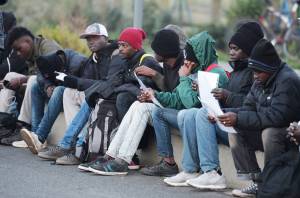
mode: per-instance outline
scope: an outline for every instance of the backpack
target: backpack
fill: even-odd
[[[9,137],[14,131],[16,127],[17,118],[12,114],[7,113],[3,112],[0,112],[0,141],[3,138]]]
[[[258,187],[257,198],[300,198],[300,153],[297,155],[295,155],[295,151],[291,150],[269,161],[264,168],[263,171],[258,180]]]
[[[109,100],[99,99],[96,104],[95,108],[92,112],[88,121],[87,133],[82,147],[76,147],[75,156],[78,157],[81,162],[91,161],[100,155],[101,156],[105,154],[108,148],[110,143],[114,136],[118,128],[119,124],[117,117],[117,111],[115,105],[115,101]]]
[[[204,71],[209,72],[217,67],[219,67],[218,64],[214,63],[210,65],[206,68],[206,70]],[[225,72],[228,78],[230,78],[230,72],[229,72],[225,70]]]

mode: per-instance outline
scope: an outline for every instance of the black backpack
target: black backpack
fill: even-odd
[[[258,189],[257,198],[300,198],[300,153],[297,155],[295,155],[295,151],[291,150],[269,161],[264,168],[258,182]]]
[[[0,112],[0,141],[3,138],[9,137],[12,134],[16,127],[17,118],[12,114],[6,113],[4,112]]]
[[[115,106],[115,101],[99,99],[95,107],[90,116],[88,123],[87,133],[82,147],[76,147],[75,155],[78,157],[81,162],[90,161],[94,159],[98,156],[101,156],[105,154],[107,150],[112,139],[117,131],[119,124],[117,117],[117,110]]]

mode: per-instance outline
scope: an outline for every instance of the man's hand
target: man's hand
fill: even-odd
[[[151,99],[154,98],[154,90],[150,89],[152,88],[147,88],[146,90],[142,90],[140,95],[137,97],[140,102],[145,102],[153,100]]]
[[[237,118],[237,114],[232,112],[228,112],[223,115],[219,116],[218,115],[218,119],[224,126],[228,127],[232,127],[236,125]]]
[[[154,77],[156,75],[156,71],[146,66],[140,66],[138,67],[134,70],[137,75],[141,75],[150,77]]]
[[[291,142],[293,142],[297,145],[299,145],[300,139],[300,127],[297,122],[292,122],[294,123],[291,123],[287,130],[288,132],[287,138],[289,138]]]
[[[15,90],[19,89],[22,83],[21,84],[21,79],[18,77],[16,78],[11,79],[8,83],[5,84],[5,85],[8,89]]]
[[[208,118],[209,122],[213,124],[216,123],[217,119],[213,116],[212,115],[208,115]]]
[[[192,84],[192,90],[194,91],[198,91],[198,84],[193,81]]]
[[[185,61],[183,66],[181,66],[181,67],[178,72],[178,73],[180,77],[185,76],[189,76],[187,75],[191,74],[192,69],[193,69],[196,64],[192,62],[186,61]]]
[[[46,90],[46,93],[49,99],[51,97],[55,88],[55,86],[48,86]]]
[[[226,100],[230,93],[231,92],[227,90],[222,88],[216,88],[211,91],[211,92],[216,99],[222,101],[226,101]]]

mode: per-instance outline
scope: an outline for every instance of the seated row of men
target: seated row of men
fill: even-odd
[[[55,160],[56,164],[77,165],[79,169],[102,175],[126,175],[129,168],[134,168],[139,165],[136,153],[148,123],[154,127],[158,154],[162,159],[158,164],[142,168],[141,173],[154,176],[168,176],[163,181],[172,186],[192,186],[196,188],[214,190],[223,189],[227,187],[219,162],[218,143],[230,146],[238,177],[254,181],[249,187],[233,191],[233,195],[242,197],[254,195],[257,190],[256,180],[261,171],[255,156],[255,150],[264,150],[265,164],[273,158],[291,149],[297,154],[297,135],[291,143],[286,137],[289,124],[300,119],[299,109],[300,83],[299,78],[293,70],[280,59],[274,47],[264,36],[259,24],[252,22],[247,22],[237,29],[229,41],[229,63],[233,70],[229,75],[218,63],[214,40],[208,32],[201,32],[187,39],[183,31],[178,26],[170,25],[158,31],[151,43],[155,58],[146,54],[142,47],[147,34],[140,28],[127,27],[121,32],[117,41],[110,40],[105,26],[97,23],[88,26],[80,38],[85,39],[92,54],[88,58],[72,50],[63,49],[55,42],[33,34],[25,27],[14,27],[8,34],[8,45],[18,57],[24,59],[29,71],[27,75],[15,72],[8,72],[3,79],[8,82],[0,92],[0,112],[10,112],[12,100],[23,82],[28,82],[18,118],[20,125],[22,138],[32,153],[44,159]],[[83,162],[76,153],[76,149],[83,145],[86,137],[88,120],[99,104],[100,100],[112,100],[117,111],[116,117],[120,124],[109,144],[103,145],[103,155]],[[219,74],[218,88],[212,90],[213,95],[219,102],[225,114],[216,117],[208,114],[207,109],[203,108],[198,98],[198,86],[207,86],[194,83],[191,76],[199,71],[205,71]],[[64,111],[67,128],[63,137],[56,146],[43,146],[60,111]],[[171,136],[171,128],[176,128],[183,140],[182,170],[180,173],[174,158]],[[217,121],[227,127],[234,127],[237,133],[228,133],[219,128]],[[147,88],[141,89],[134,75],[135,73]],[[155,99],[163,106],[161,107],[153,103]],[[292,136],[295,130],[291,130]]]

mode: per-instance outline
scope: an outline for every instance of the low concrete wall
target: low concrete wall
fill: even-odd
[[[248,182],[237,180],[236,175],[236,171],[233,162],[232,156],[229,147],[220,144],[219,149],[219,154],[221,165],[222,171],[225,176],[227,180],[227,183],[230,188],[234,188],[246,186]],[[154,134],[149,135],[148,145],[146,149],[138,151],[139,156],[142,164],[149,165],[157,163],[160,159],[157,154],[155,141]],[[57,144],[59,140],[63,137],[66,127],[65,120],[62,112],[57,119],[48,138],[48,144]],[[182,150],[182,146],[183,148],[181,137],[177,135],[172,135],[172,143],[174,150],[175,159],[181,169]],[[262,168],[263,160],[263,152],[257,152],[257,159]]]

